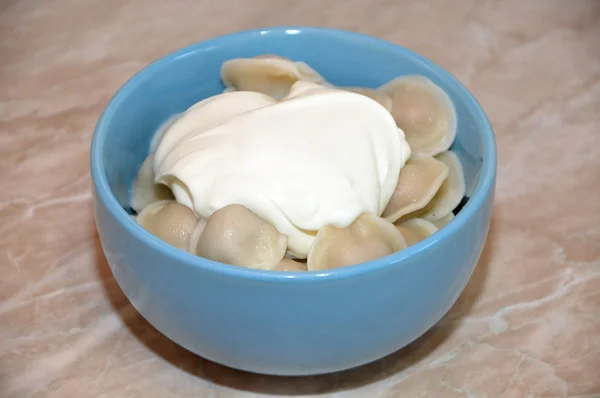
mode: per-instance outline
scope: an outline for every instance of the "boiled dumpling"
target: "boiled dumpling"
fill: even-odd
[[[166,242],[180,249],[187,250],[190,237],[199,220],[193,211],[187,207],[174,201],[159,201],[148,206],[136,217],[136,221],[149,232]]]
[[[279,233],[273,226],[244,206],[233,204],[225,207],[215,212],[209,217],[194,249],[194,253],[205,258],[233,265],[257,269],[270,270],[276,267],[284,257],[287,247],[287,237]]]
[[[191,234],[189,239],[188,250],[190,253],[195,254],[196,248],[198,244],[200,238],[206,226],[207,222],[207,220],[203,218],[200,218],[196,226],[193,230]]]
[[[436,220],[430,221],[439,229],[440,229],[447,225],[455,217],[453,213],[451,212],[445,216]]]
[[[437,159],[445,163],[449,168],[448,176],[436,194],[427,206],[423,210],[420,216],[428,220],[433,221],[446,217],[459,205],[465,194],[466,187],[463,168],[457,154],[451,151],[447,151],[436,156]]]
[[[294,62],[291,59],[280,55],[274,54],[261,54],[254,57],[256,59],[277,59],[289,61]]]
[[[406,243],[400,233],[393,224],[371,213],[363,213],[349,226],[345,228],[338,228],[331,226],[324,226],[319,230],[308,254],[307,267],[309,271],[330,269],[362,263],[389,255],[406,247]]]
[[[140,167],[132,188],[130,204],[133,210],[139,213],[146,207],[154,202],[173,199],[174,197],[170,189],[166,185],[160,184],[156,184],[154,181],[153,162],[154,154],[149,154]]]
[[[434,196],[448,175],[448,167],[445,163],[430,156],[421,154],[413,154],[401,170],[396,188],[382,215],[386,219],[391,222],[395,222],[405,215],[425,207]]]
[[[287,95],[291,87],[296,81],[303,80],[319,84],[325,83],[325,79],[314,70],[306,64],[302,62],[296,62],[282,57],[276,56],[265,55],[252,58],[238,58],[229,60],[223,63],[221,70],[221,78],[226,87],[231,87],[237,90],[244,91],[251,91],[266,94],[276,99],[280,100]]]
[[[439,230],[432,222],[431,222],[421,218],[415,218],[403,222],[399,224],[396,224],[396,228],[400,231],[406,242],[409,247],[423,240]]]
[[[410,75],[396,78],[380,87],[379,90],[389,95],[392,101],[392,112],[397,124],[406,133],[406,139],[414,153],[422,153],[434,156],[449,149],[455,138],[457,127],[457,121],[455,108],[448,94],[426,77],[417,75]]]
[[[292,259],[285,256],[281,261],[273,270],[275,271],[296,272],[307,271],[307,264]]]
[[[374,100],[380,104],[384,107],[390,112],[392,111],[392,101],[390,97],[385,92],[363,87],[339,87],[341,89],[357,93],[368,97]]]

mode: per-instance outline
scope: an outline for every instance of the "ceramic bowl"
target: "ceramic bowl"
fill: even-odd
[[[439,66],[406,48],[375,38],[352,32],[310,27],[275,27],[235,33],[194,44],[163,57],[137,73],[116,93],[99,119],[91,146],[91,164],[96,222],[104,252],[116,280],[135,308],[164,335],[196,354],[226,366],[258,373],[281,375],[310,375],[342,370],[370,362],[394,352],[413,341],[439,321],[455,302],[467,283],[481,254],[490,224],[496,172],[496,151],[493,131],[483,110],[466,88]],[[458,118],[458,134],[453,147],[463,163],[469,200],[452,222],[426,240],[390,256],[358,265],[321,272],[291,273],[260,271],[231,266],[197,257],[175,248],[153,236],[138,225],[126,211],[130,187],[140,165],[147,154],[152,135],[164,121],[202,99],[223,92],[218,70],[223,62],[233,57],[250,57],[264,53],[273,53],[304,61],[335,85],[376,87],[399,75],[420,74],[427,76],[447,92],[455,104]]]

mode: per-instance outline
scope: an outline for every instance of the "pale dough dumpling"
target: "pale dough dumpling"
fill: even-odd
[[[307,264],[292,259],[285,256],[278,265],[273,269],[274,271],[297,272],[307,271]]]
[[[226,87],[230,87],[240,91],[251,91],[266,94],[278,100],[280,100],[287,95],[292,85],[297,81],[302,80],[320,84],[326,83],[324,78],[314,70],[306,64],[302,62],[297,62],[278,56],[263,55],[253,58],[238,58],[229,60],[224,62],[221,68],[221,78]]]
[[[400,231],[408,246],[411,246],[423,240],[438,231],[438,228],[431,222],[421,218],[415,218],[403,222],[399,224],[396,224],[396,228]]]
[[[206,226],[207,222],[207,220],[203,218],[199,218],[198,222],[196,226],[193,230],[191,234],[189,239],[188,250],[190,253],[195,254],[196,248],[198,244],[200,238]]]
[[[193,211],[187,207],[174,201],[159,201],[148,206],[136,217],[136,221],[149,232],[164,241],[180,249],[187,250],[190,237],[199,220]]]
[[[254,57],[256,59],[278,59],[283,60],[290,61],[294,62],[291,59],[280,55],[274,54],[261,54]]]
[[[392,101],[392,113],[398,126],[405,132],[407,140],[413,153],[422,153],[434,156],[449,149],[456,136],[457,122],[455,107],[447,93],[426,77],[417,75],[409,75],[396,78],[380,87],[379,90],[389,95]]]
[[[443,217],[436,220],[431,221],[438,229],[438,230],[442,228],[448,224],[449,222],[453,220],[455,216],[451,211],[450,213]]]
[[[321,228],[318,232],[315,240],[308,254],[307,267],[309,271],[322,270],[347,266],[362,263],[389,255],[406,247],[406,243],[401,234],[394,225],[372,213],[363,213],[349,226],[345,228],[337,228],[329,225]]]
[[[233,203],[215,212],[209,217],[196,245],[194,253],[202,257],[232,265],[257,269],[270,270],[276,267],[284,257],[287,247],[287,237],[279,232],[269,223],[245,207]]]
[[[448,176],[438,191],[433,198],[420,214],[420,217],[433,221],[447,217],[458,206],[465,195],[466,187],[463,168],[459,158],[453,151],[447,151],[436,156],[437,159],[445,163],[449,168]]]
[[[390,222],[395,222],[405,215],[425,207],[434,196],[448,175],[448,167],[445,163],[430,156],[421,154],[413,154],[401,170],[396,188],[389,202],[381,215]]]
[[[384,92],[373,89],[361,87],[339,87],[341,89],[357,93],[368,97],[374,100],[380,104],[390,112],[392,111],[392,101],[390,97]]]
[[[144,208],[153,203],[159,201],[174,199],[174,197],[170,189],[166,185],[154,183],[153,162],[154,154],[149,154],[141,165],[132,187],[130,205],[137,213],[141,212]]]

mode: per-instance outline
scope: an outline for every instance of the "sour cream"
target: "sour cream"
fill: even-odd
[[[207,218],[214,212],[230,204],[242,204],[269,222],[288,237],[288,251],[295,257],[306,258],[317,231],[326,224],[346,228],[362,213],[369,212],[380,215],[389,201],[396,185],[400,171],[410,155],[410,148],[390,113],[376,101],[362,95],[298,80],[283,100],[279,101],[260,93],[248,92],[229,92],[201,101],[190,108],[162,133],[154,158],[155,181],[168,185],[172,189],[177,201],[191,208],[201,217]]]

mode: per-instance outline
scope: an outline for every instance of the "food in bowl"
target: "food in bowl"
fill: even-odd
[[[356,33],[322,28],[288,26],[240,32],[197,43],[167,55],[144,68],[120,88],[100,116],[91,146],[91,170],[95,217],[103,252],[118,284],[132,304],[154,327],[174,342],[207,359],[236,369],[276,375],[311,375],[334,372],[368,363],[404,347],[430,329],[453,305],[469,280],[482,251],[491,220],[497,160],[493,131],[484,112],[469,91],[447,72],[432,62],[409,50],[388,42]],[[200,100],[223,92],[219,74],[224,60],[261,53],[275,53],[304,61],[337,86],[378,87],[400,75],[425,75],[450,95],[457,113],[458,131],[451,150],[459,156],[464,172],[468,200],[455,219],[450,216],[432,222],[443,227],[424,241],[388,256],[359,265],[314,272],[274,272],[227,265],[191,254],[161,240],[137,225],[130,215],[131,186],[141,163],[151,151],[148,147],[160,126]],[[286,256],[279,265],[293,271]]]
[[[131,206],[138,214],[135,220],[149,232],[178,248],[202,257],[236,266],[275,271],[316,271],[352,265],[383,257],[415,244],[433,234],[450,222],[465,194],[465,179],[459,158],[450,148],[456,136],[456,111],[448,95],[428,78],[416,75],[401,76],[375,89],[363,87],[335,87],[305,63],[269,54],[250,58],[237,58],[226,61],[220,69],[225,93],[199,101],[180,115],[175,115],[156,132],[150,147],[150,153],[140,168],[132,188]]]

